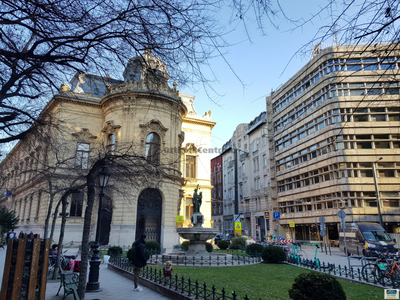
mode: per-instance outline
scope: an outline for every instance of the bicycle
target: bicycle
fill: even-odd
[[[383,254],[379,252],[375,251],[377,255],[377,259],[375,262],[364,265],[362,269],[362,276],[365,281],[371,281],[375,283],[379,283],[382,285],[390,285],[392,282],[392,278],[393,266],[389,272],[387,263],[390,258],[390,254]],[[397,264],[395,260],[393,260],[394,262],[392,265],[397,267],[397,270],[399,274],[398,276],[400,279],[400,269]],[[390,266],[390,261],[389,264]]]

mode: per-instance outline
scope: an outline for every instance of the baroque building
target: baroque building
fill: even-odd
[[[339,222],[338,211],[343,209],[347,215],[346,222],[358,222],[362,221],[379,222],[380,210],[384,225],[390,233],[400,233],[400,191],[400,122],[399,69],[400,47],[391,44],[368,46],[337,46],[324,48],[315,47],[312,59],[289,80],[267,98],[268,133],[272,143],[269,153],[271,159],[271,194],[275,210],[281,213],[280,225],[287,237],[302,241],[314,241],[318,239],[316,227],[319,217],[324,217],[327,227],[326,231],[328,239],[338,240]],[[295,229],[289,227],[289,222],[295,222]],[[374,176],[377,182],[375,187]]]
[[[78,187],[68,199],[68,216],[65,233],[65,243],[80,243],[82,238],[83,220],[86,204],[86,190],[84,178],[100,158],[108,156],[108,166],[112,173],[109,184],[104,190],[105,195],[103,199],[100,244],[129,245],[142,233],[146,233],[149,240],[159,241],[165,249],[170,250],[180,241],[176,229],[177,214],[189,219],[192,212],[190,201],[195,187],[199,184],[203,195],[202,213],[205,217],[205,227],[211,227],[211,203],[210,156],[207,151],[210,147],[211,131],[216,122],[211,122],[211,111],[200,116],[194,109],[194,96],[179,93],[176,82],[171,89],[168,84],[169,78],[165,64],[148,50],[141,55],[130,59],[123,73],[124,80],[120,80],[82,73],[78,73],[71,81],[71,86],[64,84],[42,112],[42,118],[53,124],[39,128],[18,143],[0,165],[2,188],[10,191],[12,195],[1,199],[1,203],[16,211],[20,218],[18,230],[43,234],[45,223],[51,223],[60,210],[57,205],[63,192],[74,185]],[[93,241],[97,220],[93,212],[91,231]],[[58,237],[60,218],[55,218],[55,232]],[[94,213],[98,208],[96,199]]]

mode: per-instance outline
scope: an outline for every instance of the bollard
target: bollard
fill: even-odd
[[[331,245],[329,243],[329,249],[330,255],[332,255],[331,252]]]

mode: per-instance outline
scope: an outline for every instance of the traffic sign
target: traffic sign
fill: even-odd
[[[276,219],[280,219],[280,212],[273,212],[273,218]]]
[[[270,219],[270,211],[264,211],[264,219]]]
[[[289,221],[289,226],[291,227],[295,227],[295,222],[291,221],[290,223]]]
[[[322,223],[320,225],[321,232],[322,231],[326,230],[326,224]]]
[[[323,223],[325,222],[325,217],[321,216],[319,219],[320,222]]]
[[[276,234],[274,234],[271,236],[275,239],[276,238]]]
[[[321,231],[320,234],[321,237],[325,237],[326,236],[326,232],[325,231]]]
[[[338,213],[339,218],[344,219],[346,217],[346,213],[342,210],[341,209]]]
[[[241,225],[242,226],[241,222],[235,222],[235,230],[241,230],[242,229]]]
[[[281,236],[279,236],[279,240],[283,240],[283,237]]]

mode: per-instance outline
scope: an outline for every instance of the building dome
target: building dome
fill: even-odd
[[[152,55],[151,50],[147,49],[141,56],[135,56],[130,58],[124,71],[123,76],[125,81],[135,81],[139,82],[144,79],[147,71],[151,70],[160,76],[164,76],[168,79],[167,69],[166,65],[162,61],[162,60]]]

